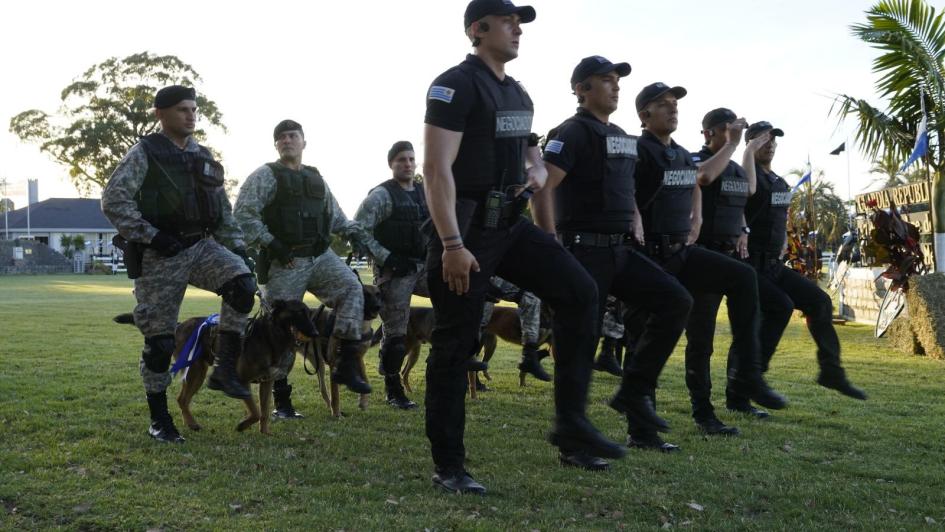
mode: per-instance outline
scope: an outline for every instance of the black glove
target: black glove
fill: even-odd
[[[167,257],[172,257],[183,251],[183,246],[176,238],[165,232],[159,231],[152,239],[149,246],[162,256]]]
[[[416,272],[416,264],[407,257],[396,253],[391,253],[385,261],[383,266],[390,269],[393,272],[395,276],[405,276]]]
[[[232,250],[232,252],[241,258],[251,273],[255,272],[256,263],[248,254],[245,248],[240,247]]]
[[[290,262],[292,262],[291,250],[277,239],[273,239],[267,246],[269,258],[278,260],[283,266],[288,266]]]

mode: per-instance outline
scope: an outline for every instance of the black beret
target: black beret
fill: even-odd
[[[302,127],[299,123],[289,119],[287,119],[278,123],[274,129],[273,136],[274,140],[278,140],[279,136],[283,133],[289,131],[299,131],[304,138],[304,132]]]
[[[196,93],[194,88],[180,85],[173,85],[160,89],[156,94],[154,100],[154,108],[159,109],[169,108],[185,100],[196,100]]]
[[[393,160],[400,152],[409,150],[410,151],[414,151],[412,144],[408,141],[398,141],[393,144],[388,153],[388,160],[389,166]]]

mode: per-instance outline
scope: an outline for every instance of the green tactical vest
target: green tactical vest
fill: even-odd
[[[203,232],[212,232],[220,225],[227,200],[224,188],[224,174],[222,165],[215,161],[207,148],[200,146],[199,152],[190,152],[182,150],[162,134],[154,133],[141,138],[141,144],[148,156],[148,169],[144,182],[134,198],[144,219],[160,230],[180,236]]]
[[[331,216],[327,198],[327,192],[324,180],[315,167],[303,166],[299,172],[275,163],[267,163],[275,177],[277,184],[276,198],[263,209],[263,220],[272,235],[288,246],[296,248],[311,245],[311,256],[318,256],[327,249],[330,243]],[[297,256],[309,256],[308,250],[297,251]]]

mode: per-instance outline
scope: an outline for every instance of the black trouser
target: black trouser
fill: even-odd
[[[696,246],[687,246],[676,254],[666,259],[658,261],[666,270],[673,274],[690,293],[697,297],[704,294],[720,294],[728,298],[728,309],[732,332],[730,359],[738,361],[734,372],[749,371],[758,367],[760,350],[759,337],[760,317],[757,276],[751,266],[720,253]],[[630,424],[629,431],[635,438],[648,436],[652,433]],[[638,309],[634,309],[631,321],[638,321]],[[630,331],[638,330],[638,323]],[[736,377],[730,372],[729,379]],[[631,360],[637,355],[634,351]]]
[[[805,315],[808,329],[817,347],[817,360],[822,371],[842,371],[840,356],[840,342],[832,323],[833,311],[831,298],[817,284],[779,262],[772,262],[762,266],[758,273],[759,290],[762,314],[761,339],[761,366],[763,371],[767,371],[771,359],[780,341],[794,309],[802,311]]]
[[[623,245],[607,248],[576,245],[570,246],[571,251],[597,283],[599,297],[598,322],[602,319],[606,304],[606,294],[613,295],[621,301],[646,311],[645,324],[636,339],[635,354],[630,364],[625,365],[622,386],[649,395],[653,395],[660,374],[682,333],[693,299],[681,283],[654,262],[635,250]]]
[[[465,420],[466,361],[478,351],[479,325],[490,277],[497,275],[536,295],[554,310],[553,334],[555,356],[554,389],[556,420],[559,424],[583,418],[599,329],[597,317],[598,301],[596,285],[581,265],[553,237],[522,219],[509,228],[488,230],[473,224],[464,239],[464,244],[477,259],[481,271],[470,273],[470,292],[461,296],[451,292],[442,277],[442,247],[437,237],[432,240],[428,256],[428,285],[435,313],[435,321],[426,373],[426,434],[430,441],[433,460],[438,470],[463,469],[465,452],[463,440]]]
[[[715,293],[699,293],[694,295],[693,307],[686,329],[687,344],[685,354],[686,383],[690,396],[693,417],[697,420],[703,419],[715,413],[711,400],[711,388],[710,361],[713,350],[713,344],[718,313],[723,296]],[[729,372],[734,368],[733,360],[729,360]]]

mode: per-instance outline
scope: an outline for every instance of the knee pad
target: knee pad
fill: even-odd
[[[142,353],[142,359],[149,370],[155,373],[163,373],[167,372],[170,366],[171,356],[175,347],[175,341],[173,335],[168,334],[149,337],[145,338],[145,347]]]
[[[257,288],[255,276],[251,273],[238,275],[225,283],[220,287],[217,293],[223,298],[224,302],[240,313],[245,314],[249,313],[253,308],[255,301],[255,296]]]

